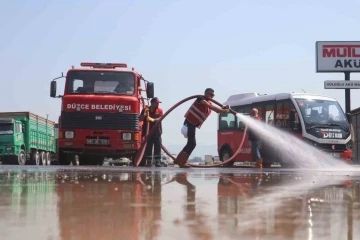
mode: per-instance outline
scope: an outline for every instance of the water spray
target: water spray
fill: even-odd
[[[212,102],[221,107],[224,105],[220,103],[215,100],[208,98],[203,95],[194,95],[189,97],[188,97],[180,101],[174,105],[169,109],[165,113],[154,125],[151,130],[150,132],[149,129],[149,121],[146,121],[147,127],[146,137],[145,138],[142,142],[140,148],[135,157],[134,164],[134,166],[138,166],[140,163],[143,157],[145,151],[145,147],[147,142],[152,134],[154,134],[155,130],[157,127],[167,116],[169,114],[176,108],[186,102],[192,99],[197,99],[195,98],[201,97],[206,99]],[[240,151],[245,141],[246,134],[247,130],[247,126],[245,126],[244,133],[239,146],[238,148],[232,156],[228,159],[227,160],[217,164],[207,165],[196,165],[188,164],[192,167],[198,168],[202,168],[221,167],[234,160],[236,156]],[[164,145],[161,145],[161,146],[163,150],[168,156],[174,160],[176,159],[176,158],[172,156],[170,152],[168,151]],[[237,115],[235,111],[230,109],[230,113]],[[147,112],[147,119],[149,116]]]

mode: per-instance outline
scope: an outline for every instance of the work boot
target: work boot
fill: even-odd
[[[181,151],[178,155],[174,162],[174,164],[180,165],[178,166],[181,168],[190,168],[190,166],[191,165],[187,164],[188,157],[189,159],[189,154],[185,153],[187,152]]]
[[[156,160],[155,163],[155,167],[161,167],[161,163],[160,160]]]
[[[258,168],[262,168],[262,163],[263,163],[262,159],[257,159],[256,162],[256,167]]]
[[[176,158],[173,162],[174,165],[179,165],[180,160],[181,162],[181,157],[183,152],[180,152],[177,156]]]
[[[146,162],[146,167],[152,167],[152,159],[147,159]]]

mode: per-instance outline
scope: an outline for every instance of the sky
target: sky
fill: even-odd
[[[2,69],[0,94],[3,100],[0,111],[29,111],[45,116],[49,113],[49,118],[57,122],[61,106],[61,100],[49,97],[50,81],[73,66],[79,66],[81,62],[123,62],[134,68],[148,80],[155,82],[155,94],[163,102],[161,106],[165,111],[182,99],[191,95],[202,94],[205,88],[210,87],[215,89],[215,101],[224,102],[232,94],[254,92],[270,94],[284,92],[306,92],[326,95],[335,97],[344,109],[344,90],[334,90],[324,89],[324,80],[341,80],[345,77],[340,73],[315,73],[315,41],[355,41],[360,39],[359,25],[360,21],[359,10],[360,2],[355,0],[338,2],[333,0],[303,1],[267,0],[253,1],[176,0],[126,0],[95,0],[59,1],[41,0],[35,1],[13,0],[0,3],[0,65]],[[185,146],[186,140],[180,133],[184,114],[191,103],[190,102],[178,108],[163,121],[163,141],[165,145]],[[217,114],[212,114],[201,129],[197,131],[197,146],[209,145],[214,146],[213,155],[216,151],[217,137]],[[352,90],[352,109],[360,107],[360,96],[357,90]],[[64,80],[59,80],[58,85],[58,94],[63,91]],[[351,74],[352,80],[360,80],[359,74]],[[207,153],[195,151],[194,155],[202,155]]]

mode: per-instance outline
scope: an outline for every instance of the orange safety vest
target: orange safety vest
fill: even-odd
[[[207,118],[211,113],[211,109],[204,105],[200,103],[196,100],[191,106],[184,116],[190,123],[200,128],[201,126]],[[211,102],[209,101],[208,102],[211,106]]]

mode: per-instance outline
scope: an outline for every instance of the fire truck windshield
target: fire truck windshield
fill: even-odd
[[[339,104],[335,101],[315,99],[311,99],[297,98],[296,101],[299,107],[305,123],[306,128],[312,128],[315,126],[338,126],[347,129],[349,125],[345,116]]]
[[[86,94],[106,94],[129,95],[133,95],[135,91],[135,75],[130,72],[108,71],[69,71],[67,78],[67,93]]]

